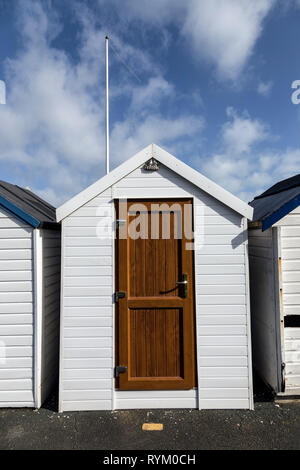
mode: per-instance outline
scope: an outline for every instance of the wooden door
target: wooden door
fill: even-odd
[[[116,252],[116,267],[117,291],[125,292],[125,296],[117,301],[117,320],[116,357],[117,365],[127,367],[126,372],[119,375],[119,390],[182,389],[192,389],[195,385],[195,357],[194,294],[193,251],[186,248],[191,241],[186,238],[183,223],[188,217],[192,229],[192,200],[172,200],[130,201],[118,201],[117,216],[121,220],[117,231]],[[143,223],[144,227],[142,235],[136,236]],[[188,284],[176,284],[186,279]],[[168,214],[168,209],[171,205],[173,210]]]

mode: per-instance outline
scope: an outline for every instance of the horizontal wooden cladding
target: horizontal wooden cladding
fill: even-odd
[[[248,376],[244,376],[242,377],[209,377],[199,378],[199,385],[202,389],[209,388],[216,388],[214,389],[223,388],[248,388]]]
[[[288,260],[290,259],[295,260],[299,260],[300,258],[300,248],[285,248],[282,252],[282,259],[284,260]]]
[[[283,226],[300,226],[300,216],[299,214],[295,214],[291,213],[289,215],[280,220],[277,224],[278,225],[282,227]]]
[[[10,368],[4,369],[0,367],[0,391],[1,389],[1,385],[3,380],[27,379],[32,379],[33,377],[33,372],[32,363],[29,368],[18,368],[14,369]]]
[[[72,411],[79,411],[100,410],[111,410],[112,408],[112,404],[111,400],[100,400],[102,399],[96,400],[92,400],[82,399],[84,400],[72,401],[67,401],[65,400],[63,404],[63,409],[65,412]],[[98,397],[101,394],[99,393]],[[101,393],[102,395],[102,390]]]
[[[74,320],[78,317],[103,317],[110,316],[111,319],[112,317],[112,309],[113,305],[112,302],[110,306],[88,307],[65,307],[65,318],[72,317],[74,318]]]
[[[247,336],[243,335],[239,336],[240,335],[232,335],[228,334],[228,336],[211,336],[213,335],[208,336],[204,336],[200,335],[199,338],[199,342],[201,346],[235,346],[246,346],[248,342],[247,341]]]
[[[299,249],[300,247],[300,238],[298,233],[298,236],[292,237],[288,237],[282,236],[282,248],[290,249],[297,248]],[[298,227],[298,231],[300,231],[299,229]]]
[[[112,348],[112,338],[109,336],[105,337],[101,336],[86,337],[78,335],[79,336],[65,338],[65,342],[66,348],[73,348],[77,345],[79,349],[80,348]]]
[[[113,296],[101,296],[89,297],[75,296],[76,295],[64,298],[64,303],[65,307],[96,307],[109,306],[113,305]]]
[[[68,369],[66,368],[64,372],[64,377],[66,380],[71,379],[105,379],[112,379],[113,377],[113,370],[110,368],[106,369],[102,368],[88,368],[84,370],[78,369]]]
[[[31,325],[33,321],[33,318],[31,313],[27,314],[19,313],[15,313],[17,314],[0,314],[0,325],[24,325],[28,324]],[[0,339],[1,337],[1,330],[0,332]]]
[[[105,399],[109,401],[112,397],[112,391],[110,390],[99,390],[95,389],[97,390],[68,390],[63,392],[63,399],[67,401],[88,400],[98,400],[100,395],[104,401]]]
[[[108,217],[107,218],[103,217],[70,217],[65,220],[65,227],[72,227],[72,228],[76,227],[80,228],[81,227],[87,227],[92,228],[92,231],[96,231],[98,223],[101,227],[105,226],[109,226],[112,227],[112,218]]]
[[[92,369],[108,369],[112,370],[112,359],[108,357],[91,357],[87,358],[78,358],[68,359],[64,358],[63,365],[65,369],[73,369],[71,370],[77,369],[81,370]]]
[[[84,247],[103,247],[103,246],[107,247],[111,247],[112,241],[112,239],[103,238],[99,238],[96,233],[94,237],[82,237],[78,236],[74,237],[66,237],[66,241],[65,246],[70,247],[75,247],[79,248]]]
[[[215,366],[203,366],[201,369],[201,376],[203,379],[206,378],[216,378],[221,377],[219,378],[232,377],[248,377],[248,371],[247,364],[245,367],[233,366],[223,366],[219,367]]]
[[[200,336],[224,336],[222,335],[237,336],[235,335],[241,336],[246,335],[247,331],[247,328],[245,324],[243,325],[235,324],[223,325],[215,325],[217,324],[209,325],[203,325],[203,323],[199,329],[200,331]]]
[[[195,270],[197,277],[201,275],[203,280],[204,276],[208,282],[211,278],[211,276],[218,276],[218,283],[231,283],[227,280],[235,275],[243,275],[245,280],[245,265],[241,263],[242,264],[211,264],[204,264],[196,265]],[[225,279],[221,282],[221,278]]]
[[[217,284],[217,283],[212,285],[202,284],[196,277],[196,285],[199,284],[201,285],[200,290],[201,288],[201,293],[204,295],[245,295],[246,293],[246,288],[245,284],[228,285],[222,284]]]
[[[87,390],[85,389],[93,390],[91,389],[100,390],[110,390],[112,387],[112,380],[110,379],[88,379],[84,378],[86,379],[71,380],[67,380],[67,378],[64,382],[64,390]]]
[[[27,249],[31,249],[32,247],[32,242],[30,238],[24,238],[8,239],[4,239],[0,238],[0,255],[2,255],[2,250],[10,250],[14,249],[18,250]]]
[[[283,272],[288,271],[300,271],[300,260],[294,260],[290,259],[288,260],[283,260],[282,263],[282,270]]]
[[[207,285],[209,286],[213,286],[218,287],[225,285],[226,286],[240,286],[245,285],[246,280],[244,274],[234,274],[224,275],[210,274],[212,275],[207,274],[203,275],[197,274],[196,280],[196,284],[199,284],[203,286],[203,287]]]
[[[112,281],[110,277],[111,276],[100,275],[98,276],[87,276],[83,277],[77,276],[73,277],[71,276],[66,276],[65,279],[65,286],[68,287],[98,287],[100,288],[104,286],[108,286],[112,287]]]
[[[7,329],[3,326],[1,326],[1,330],[4,330],[0,337],[1,342],[4,343],[6,356],[10,346],[31,346],[33,343],[33,338],[32,334],[33,330],[32,325],[28,326],[24,325],[24,331],[19,327],[18,334],[12,333],[12,327],[7,328]]]
[[[65,267],[86,267],[84,268],[93,267],[112,266],[112,255],[107,256],[107,252],[104,256],[87,256],[78,257],[80,256],[65,257]]]
[[[26,406],[30,407],[34,405],[33,392],[30,390],[25,390],[27,391],[21,390],[16,391],[12,390],[8,390],[10,391],[0,391],[0,406],[3,407],[10,407],[15,406],[26,407]]]
[[[284,293],[283,298],[284,302],[284,306],[295,305],[297,305],[299,309],[300,303],[300,290],[296,289],[298,290],[298,292],[294,294]]]
[[[300,285],[300,270],[298,271],[283,271],[282,274],[282,281],[285,283],[291,282],[292,283],[298,283],[299,287]]]
[[[64,273],[66,279],[71,278],[86,278],[84,277],[91,278],[100,278],[100,280],[103,280],[103,277],[108,278],[112,275],[112,266],[84,266],[86,267],[80,266],[77,267],[75,266],[71,267],[65,267],[64,272]]]
[[[73,347],[66,346],[64,352],[64,359],[84,359],[99,358],[97,359],[112,358],[113,356],[112,352],[112,347],[99,347],[99,345],[95,347],[80,347],[79,344],[76,348],[76,344],[73,344]]]
[[[1,260],[19,260],[17,261],[24,260],[31,260],[32,256],[32,252],[31,249],[17,249],[13,250],[3,249],[1,252]]]
[[[205,399],[203,398],[200,405],[202,410],[203,409],[249,409],[249,398],[245,399],[230,398],[226,399],[219,398],[213,399]]]
[[[197,303],[199,305],[245,305],[245,295],[234,295],[236,294],[228,295],[224,294],[220,295],[209,294],[211,295],[202,295],[202,296],[198,298]]]
[[[201,394],[201,402],[203,398],[204,399],[248,399],[249,397],[249,391],[247,387],[243,388],[218,388],[220,389],[212,388],[206,388],[202,389]]]
[[[0,281],[0,293],[4,292],[28,292],[32,291],[32,282],[30,281]]]
[[[248,363],[248,359],[247,356],[230,356],[232,355],[227,356],[223,355],[225,356],[201,356],[198,358],[198,362],[199,366],[204,367],[211,367],[213,372],[215,366],[216,367],[229,367],[242,366],[247,367]]]
[[[12,272],[19,271],[27,271],[31,272],[32,264],[31,260],[24,260],[20,259],[12,260],[5,260],[1,259],[0,262],[0,272],[3,271],[14,271]]]
[[[111,327],[112,325],[112,316],[102,317],[85,315],[81,317],[77,316],[73,317],[69,316],[64,319],[64,326],[67,327],[73,327],[71,328],[80,327]]]
[[[27,378],[25,379],[21,379],[1,380],[0,383],[0,390],[3,391],[7,390],[8,391],[22,390],[24,391],[28,390],[32,391],[32,380]]]
[[[201,326],[210,325],[216,326],[231,325],[246,325],[247,323],[247,319],[246,315],[238,315],[240,314],[234,315],[228,315],[224,314],[220,315],[215,314],[212,314],[208,315],[200,315],[197,322],[198,325],[201,330]]]
[[[65,247],[65,255],[68,257],[88,257],[92,256],[96,257],[103,256],[107,256],[112,255],[112,247],[111,245],[109,246],[93,246],[71,247]]]
[[[85,327],[79,326],[81,327],[65,327],[65,333],[64,331],[65,338],[70,338],[91,337],[108,337],[112,335],[111,327]]]
[[[247,358],[248,352],[247,345],[233,345],[229,344],[229,345],[224,344],[221,346],[213,344],[209,345],[202,344],[202,339],[199,338],[199,345],[198,347],[199,355],[203,357],[207,356],[211,357],[228,356],[246,356]]]
[[[223,264],[228,266],[229,265],[243,265],[245,259],[243,254],[234,254],[236,253],[228,254],[224,254],[220,253],[219,255],[196,252],[196,263],[198,266],[201,265],[221,265]]]

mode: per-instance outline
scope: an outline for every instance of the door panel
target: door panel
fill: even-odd
[[[193,251],[186,249],[186,243],[192,241],[185,238],[183,224],[186,210],[192,221],[191,200],[167,201],[150,200],[152,201],[139,201],[144,205],[137,208],[138,201],[118,201],[118,217],[127,223],[119,228],[116,246],[116,260],[118,264],[116,272],[117,290],[126,292],[125,297],[118,300],[117,316],[118,331],[117,346],[117,365],[128,367],[126,371],[119,376],[119,389],[124,390],[169,389],[189,389],[195,386],[194,297]],[[185,274],[188,281],[187,296],[183,286],[176,283],[184,279]],[[171,213],[167,210],[171,206]]]

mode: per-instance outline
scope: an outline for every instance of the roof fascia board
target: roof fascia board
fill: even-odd
[[[19,220],[22,222],[25,222],[35,228],[39,227],[40,223],[40,221],[23,210],[17,206],[0,195],[0,207],[4,209],[7,212],[13,215]]]
[[[230,207],[237,212],[248,219],[252,221],[254,209],[249,205],[223,188],[192,168],[181,161],[158,146],[153,143],[153,156],[175,172],[207,193],[224,204]]]
[[[277,222],[287,215],[292,211],[297,208],[300,204],[300,195],[299,195],[294,198],[288,202],[279,209],[267,217],[262,220],[262,231],[266,230],[272,226]]]
[[[155,144],[151,144],[131,158],[122,164],[110,173],[99,180],[68,201],[56,210],[57,220],[59,222],[83,205],[106,190],[107,188],[116,183],[152,157],[156,158],[160,162],[199,188],[248,219],[252,221],[254,209],[244,202],[184,163]]]
[[[150,145],[119,166],[111,172],[75,196],[60,207],[56,209],[57,222],[59,222],[63,219],[98,195],[105,191],[108,188],[133,171],[143,163],[151,158],[152,154],[152,145]]]

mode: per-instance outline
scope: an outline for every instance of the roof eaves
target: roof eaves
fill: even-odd
[[[28,223],[30,225],[35,228],[39,227],[40,223],[40,221],[23,210],[10,201],[7,200],[7,199],[0,195],[0,207],[1,207],[6,211],[10,213],[20,220],[20,221]]]
[[[300,195],[298,195],[292,199],[282,206],[277,210],[271,214],[266,217],[262,219],[262,231],[266,230],[272,226],[295,209],[300,205]]]

